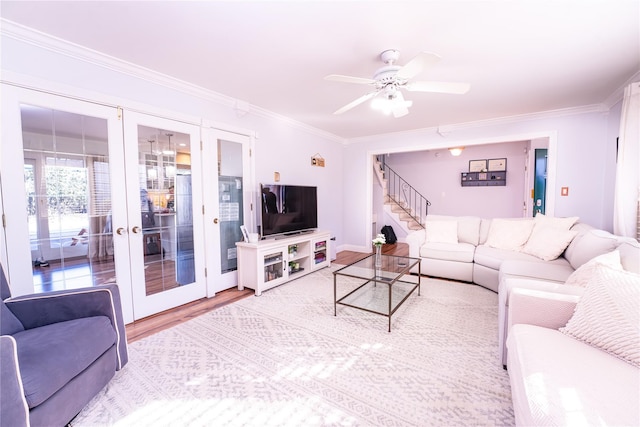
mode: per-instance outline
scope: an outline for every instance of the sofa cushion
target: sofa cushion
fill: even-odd
[[[618,269],[612,268],[607,265],[597,263],[593,275],[586,288],[582,297],[576,306],[574,314],[564,327],[560,331],[577,339],[601,349],[640,368],[640,275]]]
[[[34,408],[46,400],[76,376],[88,367],[106,351],[116,343],[115,331],[109,319],[104,316],[95,316],[57,323],[22,331],[13,335],[16,342],[21,375],[27,402],[30,408]],[[116,362],[114,358],[114,372]]]
[[[458,242],[465,243],[469,243],[475,246],[477,246],[479,242],[481,220],[479,217],[467,216],[458,216],[435,215],[429,214],[426,221],[457,221],[458,237]]]
[[[511,328],[507,342],[508,352],[508,366],[516,425],[560,426],[573,425],[600,425],[623,426],[640,425],[640,376],[637,368],[595,348],[552,329],[532,325],[518,324]]]
[[[567,285],[586,287],[587,285],[592,279],[599,264],[603,264],[615,269],[619,270],[623,269],[620,259],[620,252],[616,250],[598,256],[588,261],[573,272],[567,279],[565,283]]]
[[[618,238],[610,233],[602,230],[592,229],[582,234],[577,236],[567,248],[564,254],[564,256],[570,263],[574,269],[578,269],[582,265],[599,255],[613,251],[619,244]]]
[[[424,243],[420,249],[420,256],[423,258],[427,258],[450,261],[464,262],[471,263],[474,259],[475,246],[467,243],[459,243],[455,244],[447,243]]]
[[[557,228],[539,223],[536,223],[528,240],[522,250],[522,252],[535,256],[543,260],[548,261],[558,258],[563,252],[572,240],[578,233],[577,231],[567,230]]]
[[[1,306],[0,310],[0,335],[12,335],[17,332],[24,330],[24,328],[22,324],[19,320],[11,311],[5,304],[4,301],[0,301]]]
[[[427,220],[425,223],[426,243],[445,243],[458,244],[458,223],[456,220],[440,221],[433,221]]]
[[[508,250],[520,251],[527,241],[532,231],[534,223],[532,219],[492,219],[485,245],[495,248]]]
[[[458,241],[460,242],[472,244],[473,246],[477,246],[479,242],[479,238],[481,218],[477,217],[466,216],[464,217],[458,217]]]
[[[536,226],[540,226],[546,228],[560,229],[565,230],[569,230],[579,219],[579,217],[552,217],[539,213],[534,217],[534,219]]]
[[[476,264],[491,268],[495,270],[499,270],[502,263],[507,260],[519,260],[536,262],[542,264],[545,262],[534,256],[516,251],[495,248],[484,245],[480,245],[475,248],[474,261]],[[547,262],[554,263],[563,263],[560,259],[549,261]]]

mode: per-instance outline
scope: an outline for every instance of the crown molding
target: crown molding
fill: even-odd
[[[416,129],[399,132],[394,132],[383,134],[379,134],[349,139],[346,143],[351,144],[367,141],[373,138],[381,138],[414,135],[418,135],[428,133],[438,133],[444,138],[457,130],[477,128],[491,126],[509,125],[518,122],[543,119],[555,118],[564,116],[591,113],[605,113],[609,111],[609,107],[603,103],[590,105],[560,109],[495,118],[455,124],[450,124],[433,127]],[[447,132],[440,132],[443,128]]]
[[[5,19],[0,19],[0,30],[2,35],[23,42],[72,58],[156,84],[171,88],[193,96],[206,99],[232,108],[237,100],[175,78],[94,50],[39,31]]]
[[[91,64],[171,89],[236,110],[241,105],[243,115],[250,113],[257,117],[283,122],[308,133],[346,145],[346,139],[287,117],[237,99],[204,88],[190,83],[120,59],[48,34],[0,17],[0,34],[4,36]]]
[[[624,95],[624,91],[627,86],[632,83],[640,81],[640,71],[637,71],[620,87],[603,102],[609,109],[619,102],[623,100]]]

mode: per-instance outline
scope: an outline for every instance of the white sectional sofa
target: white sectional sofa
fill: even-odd
[[[499,359],[509,372],[516,425],[640,425],[640,245],[636,240],[621,237],[578,222],[577,218],[483,219],[472,217],[428,216],[426,229],[412,233],[407,238],[411,257],[421,257],[422,274],[475,283],[499,293]],[[628,294],[617,293],[620,289],[631,290]],[[602,295],[601,301],[592,302]],[[595,319],[583,319],[596,315]]]
[[[536,247],[527,253],[521,249],[529,247],[529,239],[539,219],[519,218],[483,219],[478,217],[430,215],[427,218],[427,228],[410,233],[406,238],[409,248],[409,257],[421,258],[421,272],[425,275],[475,283],[495,292],[499,292],[500,274],[531,278],[539,278],[559,283],[563,283],[575,269],[593,257],[615,249],[620,243],[632,240],[619,237],[582,223],[567,226],[574,235],[567,235],[568,243],[561,249],[558,258],[546,260],[540,258]],[[547,220],[567,221],[567,224],[574,224],[578,218],[555,219],[541,216]]]
[[[505,343],[507,335],[508,311],[511,289],[518,287],[578,296],[582,294],[583,288],[565,285],[566,280],[580,267],[593,258],[620,248],[623,266],[628,270],[640,273],[640,245],[633,239],[621,237],[577,221],[577,218],[550,218],[542,216],[536,219],[499,219],[503,225],[493,230],[494,234],[503,235],[503,242],[490,237],[491,225],[497,220],[463,217],[429,215],[427,219],[427,228],[408,234],[406,241],[409,245],[409,257],[421,257],[421,272],[426,275],[475,283],[499,293],[499,345],[502,363],[506,366],[507,354]],[[541,222],[544,226],[548,222],[559,222],[559,230],[551,228],[552,237],[547,236],[550,246],[555,246],[555,253],[560,254],[557,258],[545,260],[539,257],[543,255],[535,250],[529,250],[537,255],[522,252],[522,247],[526,248],[536,226]],[[564,245],[550,242],[563,232],[562,227],[574,233],[568,235]],[[530,226],[528,236],[526,226],[511,229],[510,220],[515,224],[524,224],[528,222]]]
[[[516,288],[531,289],[575,296],[580,297],[584,291],[583,287],[565,283],[571,278],[574,271],[585,265],[590,261],[602,255],[618,251],[622,268],[640,275],[640,244],[635,240],[622,238],[603,231],[581,226],[584,231],[576,237],[566,250],[564,256],[569,263],[569,269],[554,267],[541,269],[538,262],[516,261],[510,261],[503,263],[499,275],[499,345],[503,365],[507,365],[507,349],[505,345],[507,337],[509,318],[508,319],[511,291]]]
[[[530,289],[514,288],[511,293],[507,345],[509,349],[508,366],[516,426],[582,425],[623,426],[639,426],[640,420],[640,276],[629,272],[593,273],[594,283],[587,285],[583,297]]]

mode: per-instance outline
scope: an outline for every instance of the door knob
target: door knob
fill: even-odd
[[[134,234],[135,232],[136,234],[140,232],[141,228],[140,230],[140,227],[136,226],[134,226],[132,230]]]
[[[126,232],[125,228],[121,227],[119,227],[116,231],[116,232],[118,235],[122,235],[126,233]]]
[[[214,218],[213,222],[215,223],[213,224],[218,224],[219,221],[218,218]]]

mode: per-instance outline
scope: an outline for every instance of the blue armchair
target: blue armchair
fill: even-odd
[[[1,297],[0,340],[0,427],[31,426],[64,426],[70,422],[128,361],[127,345],[118,287],[114,285],[101,286],[28,295],[12,298],[4,271],[0,264]]]

